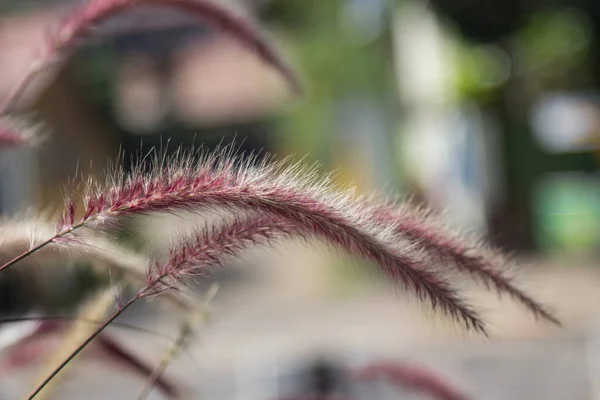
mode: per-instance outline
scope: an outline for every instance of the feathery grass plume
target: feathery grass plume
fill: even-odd
[[[0,118],[0,148],[12,148],[37,145],[41,138],[39,125],[30,124],[26,122],[21,118],[17,118],[5,116]]]
[[[376,363],[352,372],[353,376],[361,380],[371,380],[379,378],[386,378],[399,387],[408,387],[413,388],[424,394],[430,395],[432,399],[445,400],[466,400],[469,398],[436,374],[424,368],[409,364],[389,363]]]
[[[480,317],[463,302],[449,284],[428,270],[428,266],[418,260],[393,249],[391,232],[368,220],[362,212],[360,199],[353,199],[350,193],[337,193],[332,190],[329,179],[320,177],[316,169],[304,168],[299,163],[285,168],[285,162],[271,163],[267,160],[257,163],[250,159],[237,163],[231,149],[224,148],[221,152],[200,154],[199,161],[187,155],[177,162],[171,159],[155,159],[156,167],[148,177],[141,173],[141,167],[126,179],[118,182],[113,178],[105,185],[91,183],[85,197],[86,208],[83,218],[76,222],[70,209],[64,217],[61,232],[78,226],[96,222],[110,222],[120,215],[158,211],[189,210],[208,207],[257,212],[277,217],[292,223],[299,232],[317,237],[353,255],[375,262],[382,271],[397,283],[403,283],[422,299],[429,298],[435,308],[439,308],[467,326],[481,332],[485,331]]]
[[[374,205],[370,211],[375,220],[393,229],[398,235],[407,239],[411,242],[422,246],[426,255],[438,258],[441,262],[448,263],[469,274],[485,284],[486,288],[493,288],[500,294],[505,293],[522,304],[536,316],[560,326],[560,321],[548,310],[514,285],[511,279],[503,269],[508,264],[500,252],[488,249],[472,240],[469,242],[442,226],[439,222],[441,218],[434,218],[429,211],[410,206],[406,204],[400,207],[394,207],[390,205]]]
[[[238,256],[246,250],[259,245],[267,245],[280,238],[294,235],[298,231],[293,224],[281,219],[265,216],[245,218],[235,216],[231,222],[227,222],[220,226],[206,227],[192,235],[189,239],[181,241],[177,247],[170,250],[168,256],[164,261],[156,260],[149,267],[144,296],[156,296],[174,289],[179,289],[184,278],[202,276],[206,274],[207,269],[223,265],[225,259]]]
[[[284,163],[270,163],[267,159],[255,165],[252,160],[245,160],[237,170],[232,147],[219,152],[198,154],[198,158],[192,157],[193,153],[177,159],[156,156],[154,171],[146,175],[141,164],[127,177],[120,170],[108,175],[107,182],[102,184],[89,178],[83,195],[85,208],[81,217],[76,220],[76,200],[70,199],[58,224],[56,233],[0,267],[1,271],[52,243],[68,241],[74,232],[84,227],[98,229],[109,228],[123,216],[153,212],[174,212],[208,207],[259,213],[282,219],[292,224],[301,233],[317,237],[355,256],[364,258],[377,264],[381,271],[395,282],[405,286],[422,300],[429,299],[434,309],[439,309],[474,331],[486,333],[483,321],[477,313],[465,304],[451,284],[431,271],[420,259],[403,253],[398,249],[392,232],[372,222],[362,209],[361,199],[355,199],[348,193],[337,193],[332,191],[329,179],[321,179],[316,170],[303,168],[299,163],[286,168]]]

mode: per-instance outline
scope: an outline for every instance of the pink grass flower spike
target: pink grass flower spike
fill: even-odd
[[[105,185],[91,182],[84,197],[85,207],[82,219],[74,220],[74,212],[69,205],[59,224],[57,235],[62,237],[83,226],[95,226],[101,228],[103,224],[114,222],[121,216],[154,212],[168,212],[211,208],[260,213],[284,220],[293,225],[296,231],[318,238],[350,254],[370,261],[377,265],[382,273],[415,294],[422,300],[428,299],[434,308],[442,311],[471,329],[485,334],[485,328],[481,317],[463,301],[450,283],[434,273],[416,257],[411,257],[395,248],[387,231],[372,223],[368,216],[361,212],[361,202],[348,194],[334,192],[328,184],[321,182],[316,171],[296,166],[285,168],[280,164],[264,162],[257,166],[247,165],[238,170],[232,168],[231,154],[202,154],[199,161],[188,158],[178,162],[157,160],[156,172],[148,176],[136,171],[125,180],[113,175]]]
[[[249,162],[237,169],[229,150],[210,154],[190,154],[177,161],[156,156],[154,173],[146,174],[141,166],[128,176],[118,170],[109,175],[105,183],[88,180],[83,195],[84,209],[78,214],[75,206],[79,201],[75,198],[69,199],[55,235],[37,244],[1,267],[0,271],[14,264],[31,253],[51,244],[69,245],[63,240],[76,234],[80,229],[105,230],[115,229],[122,217],[137,214],[203,210],[207,208],[265,215],[261,229],[276,226],[281,232],[281,220],[294,235],[317,238],[349,254],[372,262],[384,276],[413,293],[421,300],[428,300],[432,306],[477,332],[486,333],[483,320],[462,298],[449,279],[439,269],[440,242],[427,245],[423,255],[403,245],[398,236],[406,233],[413,236],[417,233],[433,234],[442,239],[451,237],[428,226],[426,220],[420,220],[416,214],[407,219],[397,218],[406,226],[394,225],[366,207],[366,201],[349,193],[339,193],[314,170],[296,166],[288,167],[267,161],[254,165]],[[520,295],[532,304],[531,309],[552,322],[557,321],[543,307],[525,295]],[[498,290],[521,293],[507,281]],[[216,248],[212,261],[227,248]],[[205,238],[217,237],[226,233],[214,231]],[[194,255],[187,249],[182,258]],[[201,269],[191,269],[189,273],[194,274]],[[496,271],[484,271],[488,276]],[[471,266],[475,272],[480,267]],[[190,265],[197,261],[187,260]],[[433,236],[421,235],[426,239]]]
[[[523,292],[514,285],[506,270],[507,260],[497,251],[493,251],[472,241],[469,242],[441,226],[439,222],[440,218],[434,219],[425,212],[406,206],[395,208],[385,205],[374,206],[371,211],[374,219],[380,223],[390,227],[400,236],[424,248],[424,253],[440,262],[438,263],[449,265],[465,272],[485,284],[488,289],[493,288],[500,294],[506,293],[529,310],[536,316],[557,325],[561,325],[559,321],[545,308]]]

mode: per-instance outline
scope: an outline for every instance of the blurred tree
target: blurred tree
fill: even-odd
[[[310,152],[313,157],[323,160],[328,155],[325,146],[333,120],[335,104],[344,98],[365,95],[377,98],[393,99],[394,78],[392,72],[390,35],[386,9],[387,0],[333,0],[329,1],[313,0],[287,0],[283,1],[272,1],[263,11],[263,17],[275,30],[282,39],[293,48],[293,54],[298,60],[299,67],[308,85],[308,98],[280,119],[282,140],[297,152]]]
[[[594,171],[593,155],[587,153],[565,154],[548,154],[535,142],[530,124],[531,110],[541,97],[550,92],[596,91],[600,86],[600,58],[598,22],[600,18],[599,2],[592,0],[567,1],[563,0],[431,0],[432,6],[449,25],[457,28],[460,39],[456,46],[456,88],[462,101],[474,101],[488,113],[496,117],[502,133],[502,148],[507,192],[504,204],[492,213],[492,235],[506,245],[517,248],[533,247],[532,207],[536,207],[533,194],[536,184],[545,174],[555,171]]]

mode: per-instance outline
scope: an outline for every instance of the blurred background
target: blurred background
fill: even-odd
[[[36,148],[0,152],[0,207],[4,215],[13,215],[31,205],[44,210],[62,206],[62,187],[77,170],[102,176],[107,160],[114,160],[120,149],[130,161],[154,146],[204,145],[210,148],[235,140],[242,148],[317,161],[362,191],[394,191],[445,213],[448,224],[489,241],[515,255],[520,285],[555,310],[566,325],[560,330],[538,322],[511,302],[464,283],[473,301],[486,312],[494,340],[466,337],[450,324],[440,320],[351,262],[325,250],[316,252],[299,243],[286,243],[278,251],[211,276],[222,287],[215,301],[215,316],[193,348],[199,367],[184,359],[169,368],[181,379],[191,383],[209,399],[273,399],[303,391],[307,373],[328,362],[336,372],[342,365],[387,359],[428,366],[477,399],[600,399],[600,217],[600,3],[592,0],[237,0],[235,5],[258,19],[299,71],[306,85],[306,97],[295,99],[278,76],[239,43],[184,14],[145,6],[104,26],[64,64],[33,86],[24,99],[35,99],[35,113],[49,126],[48,138]],[[5,96],[34,55],[35,44],[74,2],[54,0],[0,0],[0,97]],[[370,398],[426,398],[408,389],[348,386],[341,377],[340,390]],[[160,240],[168,223],[176,230],[184,221],[178,217],[145,219],[137,233],[148,242]],[[146,355],[159,357],[163,345],[133,332],[121,332],[122,340]],[[139,309],[126,317],[159,330],[170,325],[168,316],[158,322]],[[132,398],[141,383],[120,377],[118,398]],[[96,378],[112,370],[94,363]],[[98,378],[87,389],[103,386]]]

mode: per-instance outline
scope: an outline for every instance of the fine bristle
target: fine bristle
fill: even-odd
[[[186,268],[178,267],[166,275],[172,277],[201,274],[207,264],[218,264],[221,257],[233,254],[253,244],[269,244],[272,238],[282,235],[317,238],[346,253],[372,262],[382,274],[423,301],[428,300],[434,308],[459,321],[468,328],[486,334],[485,326],[480,316],[463,300],[446,272],[439,268],[439,264],[447,264],[458,270],[466,271],[502,292],[507,292],[525,304],[535,314],[554,322],[559,322],[540,305],[517,288],[498,270],[490,264],[494,259],[477,258],[452,234],[433,225],[428,216],[418,212],[399,211],[368,199],[355,196],[352,192],[338,192],[329,176],[321,177],[316,168],[283,162],[272,162],[267,158],[261,161],[251,156],[243,158],[230,146],[213,152],[197,151],[178,151],[173,158],[161,153],[146,157],[127,175],[119,166],[108,173],[105,183],[88,178],[83,183],[82,199],[69,197],[55,234],[28,252],[51,243],[67,244],[84,228],[95,232],[115,229],[124,217],[131,215],[212,210],[224,211],[234,215],[231,225],[205,230],[193,242],[172,253],[171,265],[190,258]],[[224,237],[229,238],[201,256],[205,261],[198,263],[195,247],[200,243],[211,243]],[[147,284],[168,270],[168,263],[161,268],[154,267],[147,280]],[[172,278],[166,287],[178,289],[178,281]],[[415,242],[421,246],[422,252],[413,250]],[[26,254],[13,259],[9,264],[20,261]],[[84,208],[78,212],[76,204],[84,203]],[[241,214],[259,219],[242,219]]]
[[[235,216],[232,221],[225,222],[220,226],[207,227],[194,233],[179,241],[179,244],[171,249],[166,260],[157,260],[152,263],[149,270],[145,291],[150,295],[155,295],[163,292],[177,282],[187,277],[201,276],[206,273],[207,269],[222,265],[226,258],[239,256],[241,252],[258,245],[267,245],[279,238],[293,235],[295,231],[294,226],[286,221],[264,216],[254,217],[245,217]]]
[[[445,228],[438,222],[441,218],[431,218],[429,212],[412,207],[406,206],[396,208],[386,205],[376,205],[370,211],[375,219],[386,226],[391,227],[401,236],[423,247],[425,254],[437,258],[442,263],[466,272],[482,282],[489,288],[493,288],[500,294],[505,293],[522,304],[536,316],[544,319],[556,325],[560,325],[559,320],[541,305],[514,285],[511,277],[507,276],[505,269],[506,261],[499,252],[490,250],[472,240],[468,242],[464,239]]]
[[[172,212],[209,208],[258,213],[284,220],[293,225],[298,232],[316,237],[349,253],[375,263],[383,274],[417,294],[420,300],[429,299],[433,306],[478,331],[485,332],[481,318],[462,301],[454,288],[419,259],[394,248],[393,236],[390,231],[370,222],[368,216],[361,212],[361,201],[350,194],[335,192],[329,179],[321,179],[315,168],[304,168],[298,164],[285,167],[285,162],[276,163],[249,161],[241,161],[230,148],[213,153],[188,154],[177,159],[153,158],[154,172],[145,174],[141,165],[125,178],[119,170],[110,175],[105,184],[89,180],[84,197],[85,209],[80,220],[75,219],[74,201],[70,200],[58,227],[58,235],[62,236],[74,227],[86,226],[102,229],[115,223],[121,216],[157,212]]]

